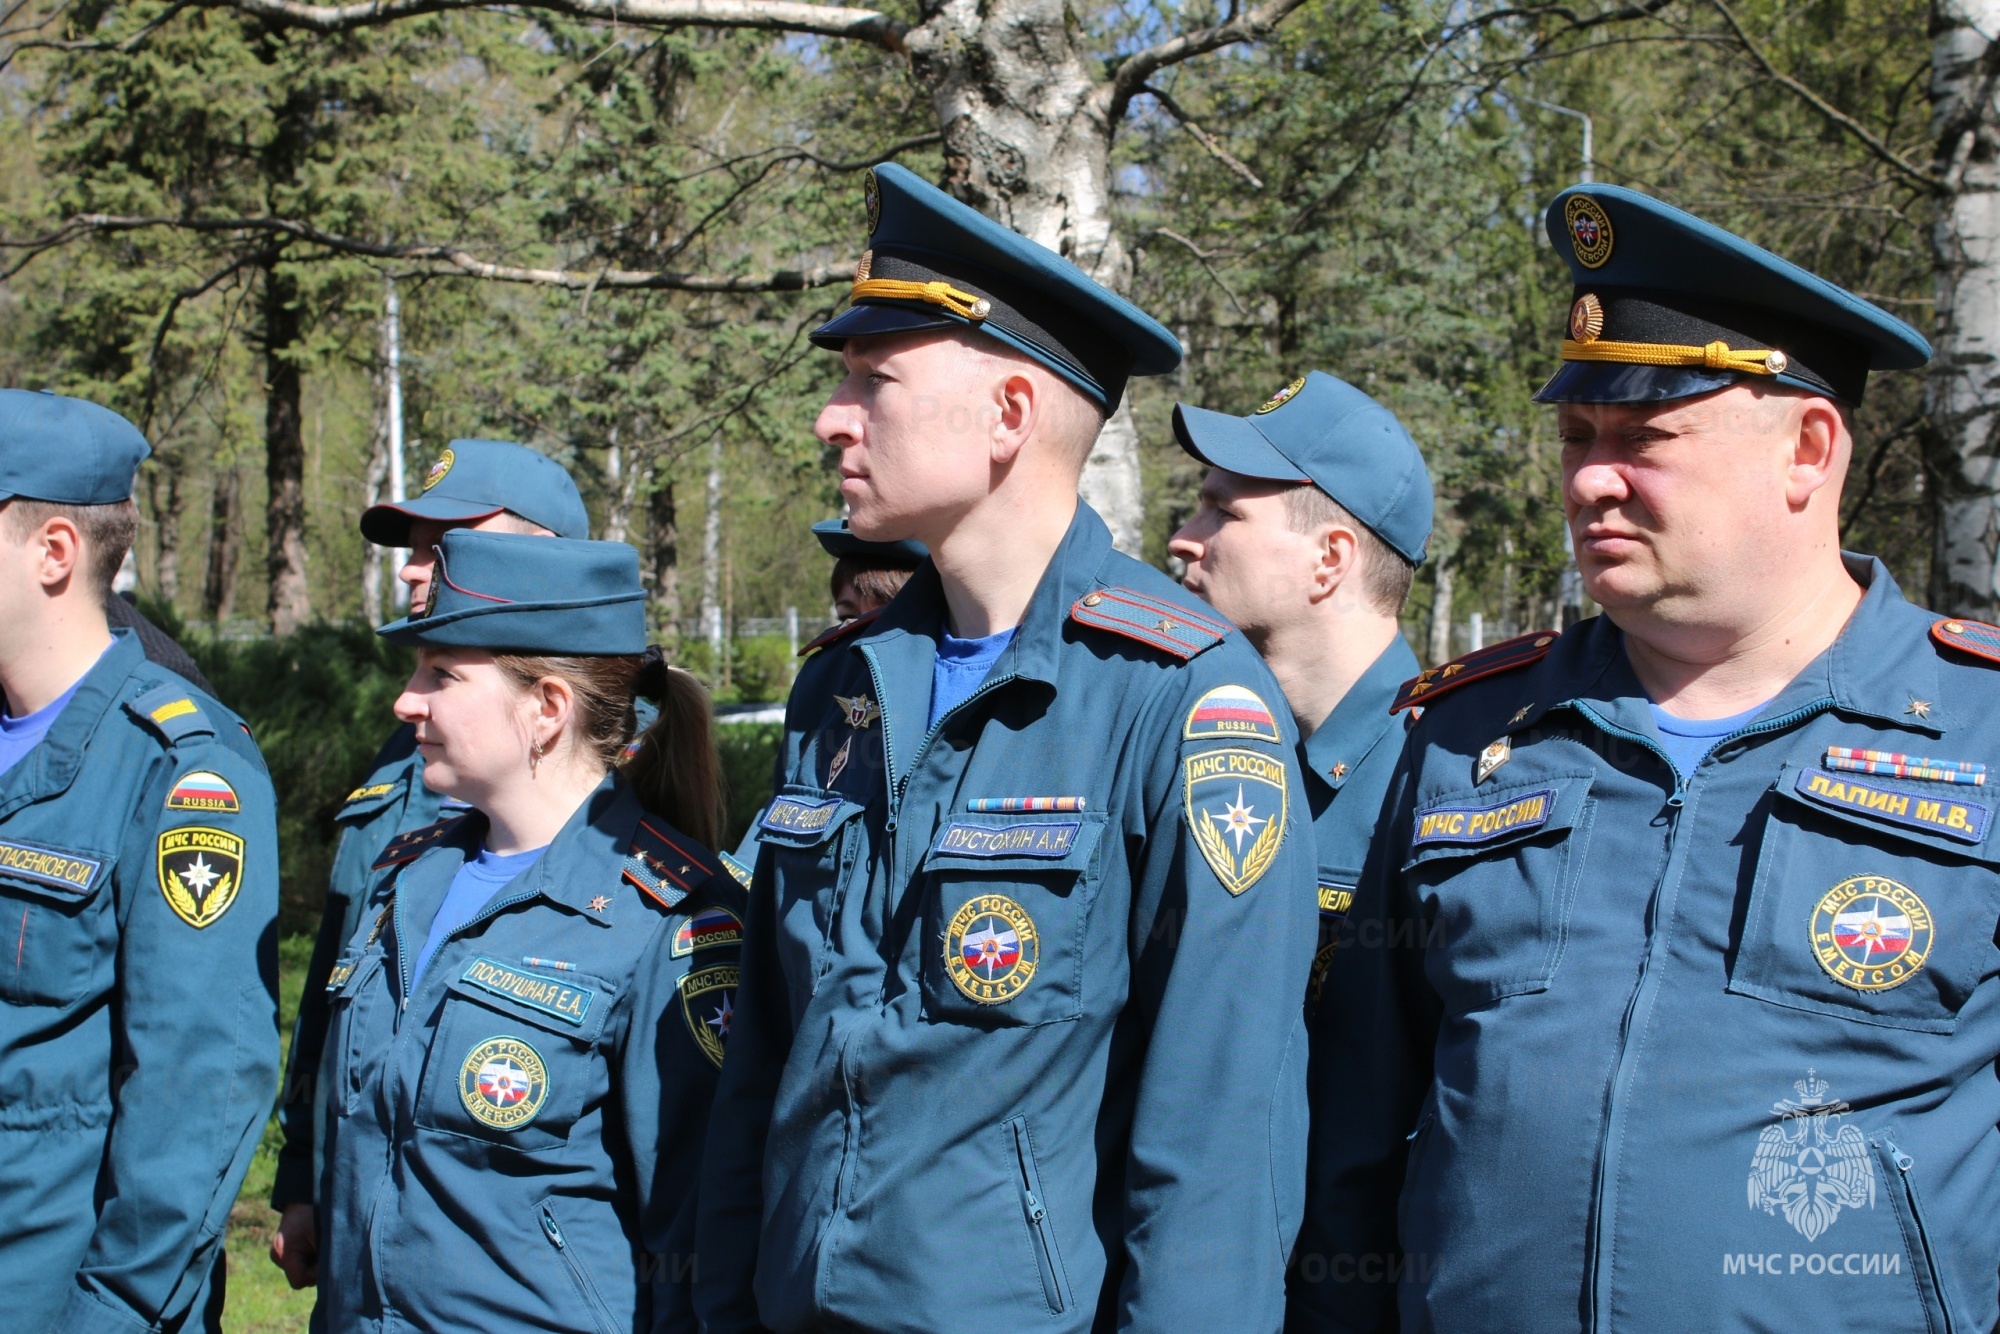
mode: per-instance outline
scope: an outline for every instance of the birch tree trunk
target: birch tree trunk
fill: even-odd
[[[1995,113],[1996,37],[2000,37],[2000,0],[1936,0],[1931,22],[1933,122],[1944,192],[1933,234],[1936,281],[1935,355],[1926,389],[1926,409],[1934,436],[1933,461],[1945,484],[1939,488],[1931,603],[1939,612],[1991,621],[2000,618],[2000,274],[2000,143]]]
[[[1435,585],[1429,624],[1427,666],[1436,666],[1451,659],[1451,630],[1453,610],[1455,571],[1450,552],[1441,550],[1435,558]]]
[[[678,519],[674,483],[671,478],[656,479],[648,501],[647,547],[652,578],[652,600],[661,636],[671,645],[678,632],[682,613],[678,564]]]

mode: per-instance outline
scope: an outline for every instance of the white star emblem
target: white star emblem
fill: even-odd
[[[199,853],[194,862],[178,874],[188,888],[198,897],[204,896],[215,882],[220,878],[218,873],[206,863],[204,859]]]
[[[727,1039],[733,1012],[733,1006],[729,998],[725,997],[712,1017],[705,1021],[707,1025],[715,1029],[718,1039]]]
[[[1227,833],[1234,838],[1236,845],[1236,855],[1241,856],[1243,838],[1255,833],[1257,826],[1267,822],[1269,817],[1255,817],[1251,806],[1245,802],[1243,785],[1239,784],[1238,796],[1234,804],[1226,803],[1221,814],[1209,812],[1209,817],[1224,825]]]

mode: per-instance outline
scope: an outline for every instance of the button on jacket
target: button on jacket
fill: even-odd
[[[809,660],[792,692],[777,796],[763,817],[737,1024],[705,1163],[699,1301],[708,1330],[853,1328],[933,1331],[996,1323],[1019,1329],[1275,1330],[1303,1186],[1303,991],[1315,931],[1310,854],[1292,727],[1272,678],[1240,635],[1158,573],[1114,551],[1101,519],[1081,506],[1008,647],[982,685],[929,731],[926,724],[944,601],[935,567],[924,566],[885,611]]]
[[[479,845],[485,822],[477,813],[452,817],[392,842],[357,935],[332,972],[319,1292],[331,1331],[572,1331],[693,1330],[686,1289],[692,1274],[693,1191],[707,1112],[730,1018],[740,935],[740,888],[688,839],[643,810],[630,788],[614,775],[586,802],[536,861],[441,944],[412,993],[407,978],[456,870]]]
[[[273,792],[261,756],[237,717],[172,673],[145,661],[138,639],[125,631],[89,671],[42,741],[0,778],[0,1160],[0,1329],[128,1334],[185,1317],[220,1253],[226,1223],[268,1109],[277,1072],[274,929],[279,887]]]
[[[1879,562],[1847,558],[1866,596],[1835,643],[1682,781],[1669,766],[1617,629],[1602,617],[1570,630],[1535,664],[1441,691],[1414,731],[1392,795],[1385,856],[1365,880],[1324,996],[1341,1020],[1324,1052],[1352,1078],[1352,1097],[1316,1107],[1311,1219],[1301,1244],[1295,1322],[1301,1328],[1375,1328],[1399,1279],[1405,1330],[1991,1330],[2000,1294],[2000,951],[1995,788],[1968,779],[2000,761],[2000,665],[1942,642],[1950,625],[1907,603]]]
[[[400,725],[377,754],[366,779],[349,794],[335,817],[340,831],[319,930],[305,979],[278,1113],[284,1137],[270,1204],[277,1210],[294,1203],[311,1203],[318,1169],[314,1161],[319,1081],[328,1014],[326,981],[343,946],[354,937],[371,882],[377,877],[372,864],[395,835],[432,824],[439,818],[441,798],[422,783],[423,764],[411,725]]]
[[[1419,663],[1403,637],[1398,633],[1300,748],[1317,858],[1317,891],[1320,925],[1319,942],[1308,984],[1308,1015],[1313,1014],[1336,950],[1338,931],[1350,907],[1377,829],[1383,802],[1399,759],[1409,720],[1389,712],[1400,685],[1417,674]]]

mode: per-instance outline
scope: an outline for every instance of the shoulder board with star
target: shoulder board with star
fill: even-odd
[[[1550,630],[1523,635],[1475,651],[1436,667],[1428,668],[1402,686],[1390,708],[1392,714],[1414,706],[1427,705],[1446,692],[1474,681],[1531,664],[1543,657],[1559,638],[1559,632]]]
[[[1070,618],[1079,623],[1115,633],[1186,661],[1222,641],[1232,627],[1214,616],[1125,587],[1098,588],[1078,599],[1071,607]]]
[[[709,889],[711,898],[721,886],[740,898],[740,887],[716,860],[713,853],[655,816],[642,814],[628,847],[622,876],[663,908],[675,909],[694,891]]]
[[[877,608],[826,630],[802,647],[799,651],[799,656],[804,657],[841,640],[868,626],[880,613],[881,609]]]
[[[215,730],[208,717],[194,701],[187,686],[168,683],[150,689],[125,702],[124,708],[171,746],[193,735],[213,735]]]
[[[1931,637],[1937,644],[1961,651],[1996,664],[2000,664],[2000,627],[1982,622],[1958,618],[1937,620],[1931,627]]]
[[[372,865],[371,869],[379,870],[411,861],[445,838],[468,817],[469,812],[459,812],[440,819],[428,825],[405,831],[392,838]]]

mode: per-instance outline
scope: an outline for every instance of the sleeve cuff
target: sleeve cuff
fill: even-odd
[[[152,1334],[157,1327],[126,1308],[113,1305],[80,1288],[72,1288],[63,1309],[50,1330],[50,1334]]]

